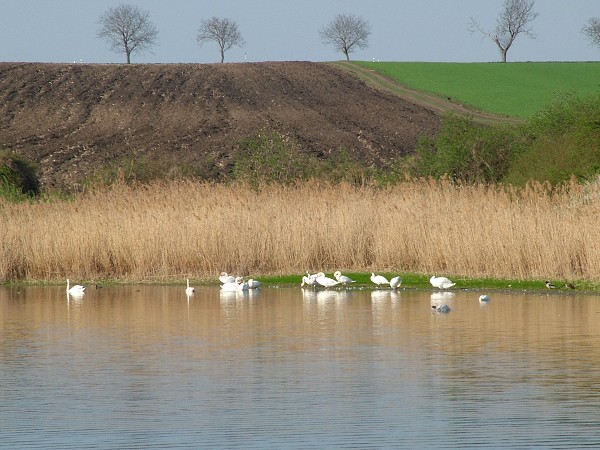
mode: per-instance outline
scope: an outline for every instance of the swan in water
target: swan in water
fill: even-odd
[[[392,289],[396,289],[400,286],[402,282],[402,278],[399,276],[395,276],[397,277],[393,277],[390,281],[390,286]]]
[[[75,296],[79,295],[80,296],[84,294],[85,292],[85,287],[80,285],[73,285],[71,288],[69,279],[67,279],[67,285],[66,292],[70,294]]]
[[[250,280],[249,278],[247,282],[249,289],[254,289],[258,288],[261,284],[260,281],[256,280],[255,280],[251,278]]]
[[[185,289],[186,295],[188,295],[189,296],[193,294],[195,290],[195,288],[190,286],[189,281],[189,279],[186,279],[187,284],[186,291]]]
[[[490,295],[484,294],[479,296],[479,302],[482,303],[486,303],[490,301],[491,300],[489,296]]]
[[[380,275],[375,275],[373,272],[370,278],[370,279],[373,283],[378,285],[379,286],[385,284],[389,285],[390,283],[385,277]]]
[[[321,272],[320,271],[317,275],[316,279],[316,283],[326,288],[327,288],[340,284],[340,282],[331,278],[325,276],[325,274]]]
[[[430,278],[430,282],[432,286],[438,288],[443,289],[447,289],[455,285],[452,281],[445,277],[436,277],[435,275]]]
[[[234,283],[236,280],[237,279],[233,276],[227,274],[229,273],[225,272],[222,272],[219,277],[219,281],[223,284],[230,283]]]
[[[341,271],[336,271],[334,274],[334,278],[340,283],[344,285],[350,284],[355,282],[355,281],[344,275],[342,275]]]

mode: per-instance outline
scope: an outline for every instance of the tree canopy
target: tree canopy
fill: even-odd
[[[149,12],[141,10],[136,6],[122,4],[114,8],[110,7],[101,17],[99,21],[101,27],[98,33],[98,37],[106,39],[114,52],[125,52],[127,63],[131,63],[131,54],[135,52],[139,52],[151,49],[156,43],[158,32],[157,28],[149,21]]]
[[[216,42],[219,46],[221,58],[221,63],[223,63],[225,52],[234,46],[244,46],[245,42],[240,32],[236,23],[226,18],[220,19],[222,18],[213,17],[202,21],[197,36],[197,41],[201,46],[204,42],[211,41]]]
[[[364,48],[368,47],[368,38],[371,32],[369,23],[361,17],[350,14],[340,14],[335,17],[329,25],[323,27],[320,32],[320,35],[324,44],[332,44],[336,50],[341,51],[345,56],[349,61],[349,54],[357,48]]]
[[[496,26],[494,30],[484,30],[475,19],[471,18],[469,26],[469,30],[473,32],[478,31],[487,36],[495,43],[500,51],[502,62],[507,62],[507,54],[512,45],[519,34],[525,34],[532,38],[535,38],[532,28],[528,25],[539,15],[533,9],[535,3],[534,0],[505,0],[503,6],[502,10],[496,21]]]

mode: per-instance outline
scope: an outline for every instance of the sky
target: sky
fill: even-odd
[[[125,54],[112,52],[108,43],[97,37],[100,17],[110,8],[123,3],[136,6],[149,13],[150,21],[159,29],[158,41],[151,51],[132,55],[132,63],[212,63],[220,61],[219,49],[216,43],[198,44],[195,38],[201,21],[214,16],[234,20],[247,44],[242,48],[234,47],[225,53],[225,62],[262,61],[330,61],[343,59],[343,55],[332,47],[321,42],[319,30],[331,22],[337,14],[347,13],[362,17],[369,22],[371,29],[368,48],[351,53],[351,60],[449,62],[492,62],[500,59],[496,44],[481,34],[468,31],[469,18],[474,17],[484,29],[493,29],[504,0],[0,0],[0,62],[54,62],[115,63],[125,62]],[[537,0],[534,8],[540,15],[531,23],[536,39],[520,34],[508,53],[508,61],[600,61],[600,48],[592,46],[580,30],[591,17],[600,17],[600,0]]]

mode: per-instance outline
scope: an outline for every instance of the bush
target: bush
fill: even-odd
[[[3,151],[0,154],[0,196],[11,201],[17,201],[22,200],[40,195],[40,182],[38,177],[37,168],[32,162],[21,156]]]
[[[419,177],[426,176],[440,177],[447,175],[454,179],[469,182],[497,182],[503,179],[509,171],[511,162],[515,156],[521,152],[523,144],[520,131],[518,127],[506,125],[500,126],[486,126],[475,123],[471,117],[449,115],[444,118],[440,132],[435,139],[422,138],[418,143],[415,155],[409,166],[411,175]]]
[[[528,129],[532,144],[514,162],[505,181],[515,184],[522,185],[531,180],[540,181],[547,181],[554,185],[567,181],[573,177],[580,180],[593,179],[600,171],[600,96],[585,98],[562,94],[556,97],[551,104],[532,117]]]

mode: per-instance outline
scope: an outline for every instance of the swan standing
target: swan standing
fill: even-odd
[[[373,272],[370,278],[370,279],[370,280],[379,287],[379,286],[387,284],[388,286],[390,283],[385,277],[380,275],[375,275]]]
[[[247,282],[249,289],[254,289],[258,288],[261,284],[260,281],[256,280],[255,280],[251,278],[250,280],[249,278]]]
[[[187,286],[185,291],[187,296],[193,295],[195,288],[190,286],[189,281],[189,279],[187,279],[186,282],[187,282]]]
[[[397,277],[393,277],[390,281],[390,286],[392,289],[396,289],[400,286],[402,282],[402,278],[399,276],[395,276]]]
[[[302,280],[301,287],[304,287],[305,283],[306,285],[315,286],[316,284],[316,279],[318,275],[319,274],[310,274],[307,270],[307,275],[303,276]]]
[[[445,277],[436,277],[435,275],[430,278],[430,282],[432,286],[441,289],[447,289],[455,285],[452,281]]]
[[[344,275],[342,275],[340,271],[336,271],[334,274],[334,278],[340,283],[344,285],[350,284],[355,282],[355,281]]]
[[[331,278],[327,277],[326,277],[324,273],[320,272],[319,274],[318,272],[316,279],[316,283],[326,288],[327,288],[340,284],[340,282]]]

